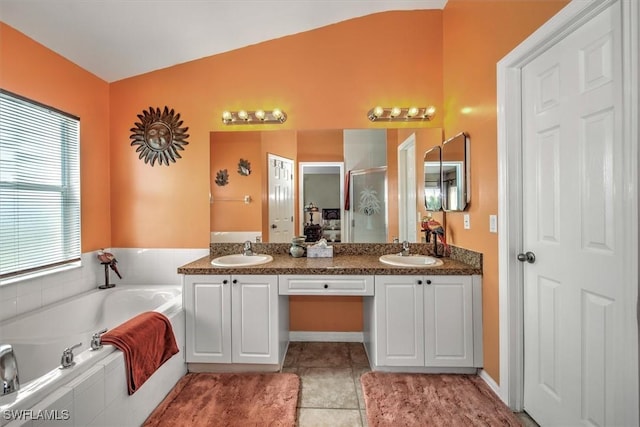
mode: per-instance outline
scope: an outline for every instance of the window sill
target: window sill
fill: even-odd
[[[76,261],[71,263],[42,270],[36,272],[28,273],[0,280],[0,287],[23,282],[59,273],[76,269],[82,267],[81,261]]]

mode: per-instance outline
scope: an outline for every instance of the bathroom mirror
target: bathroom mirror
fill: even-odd
[[[268,183],[272,174],[265,159],[269,153],[291,160],[293,173],[292,184],[294,191],[289,216],[296,235],[304,234],[306,224],[312,225],[310,215],[303,209],[310,201],[321,210],[313,215],[313,225],[321,224],[324,238],[343,243],[363,242],[370,243],[390,242],[399,235],[399,194],[402,178],[399,173],[399,148],[410,136],[415,135],[415,148],[412,156],[414,183],[413,209],[408,205],[405,209],[417,216],[416,228],[424,210],[423,193],[423,153],[428,148],[440,143],[442,139],[442,128],[404,128],[400,129],[374,128],[368,129],[342,129],[210,131],[211,202],[210,207],[211,229],[211,242],[234,242],[259,238],[266,242],[277,242],[269,235],[273,223],[268,219],[272,190]],[[376,190],[381,206],[385,206],[386,214],[382,210],[359,222],[358,211],[360,193],[348,190],[355,184],[349,177],[349,172],[386,167],[387,186]],[[359,240],[355,228],[360,222],[366,226],[379,216],[386,221],[377,228],[386,231],[386,236],[375,236],[374,240],[366,241],[371,235],[360,233],[363,240]],[[240,157],[250,162],[252,170],[251,175],[243,176],[234,171]],[[215,184],[216,170],[229,169],[229,184],[222,187]],[[327,199],[326,190],[330,188],[338,202]],[[335,175],[335,166],[341,164],[343,169]],[[308,173],[310,185],[305,186],[305,177]],[[328,172],[331,176],[319,176],[318,172]],[[249,203],[244,202],[247,195],[251,198]],[[322,170],[314,167],[325,165]],[[319,180],[321,185],[311,183]]]
[[[442,175],[441,146],[435,146],[425,152],[424,159],[424,203],[427,211],[440,211],[442,208]]]
[[[447,140],[442,145],[442,206],[445,211],[464,211],[470,200],[470,180],[469,141],[468,136],[464,131]]]

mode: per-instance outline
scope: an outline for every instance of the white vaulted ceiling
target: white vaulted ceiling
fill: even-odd
[[[447,0],[0,0],[0,20],[101,78],[110,82],[177,64],[328,25],[353,18],[385,11],[402,10],[443,9]]]

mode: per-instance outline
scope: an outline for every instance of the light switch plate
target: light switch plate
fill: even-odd
[[[497,215],[490,215],[489,218],[489,231],[492,233],[497,233]]]
[[[464,214],[463,219],[464,229],[470,229],[470,215],[468,214]]]

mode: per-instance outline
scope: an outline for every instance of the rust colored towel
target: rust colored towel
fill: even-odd
[[[102,343],[113,345],[124,353],[128,390],[129,395],[133,394],[162,364],[179,351],[176,343],[171,324],[168,318],[159,312],[144,312],[131,319],[102,335]]]

